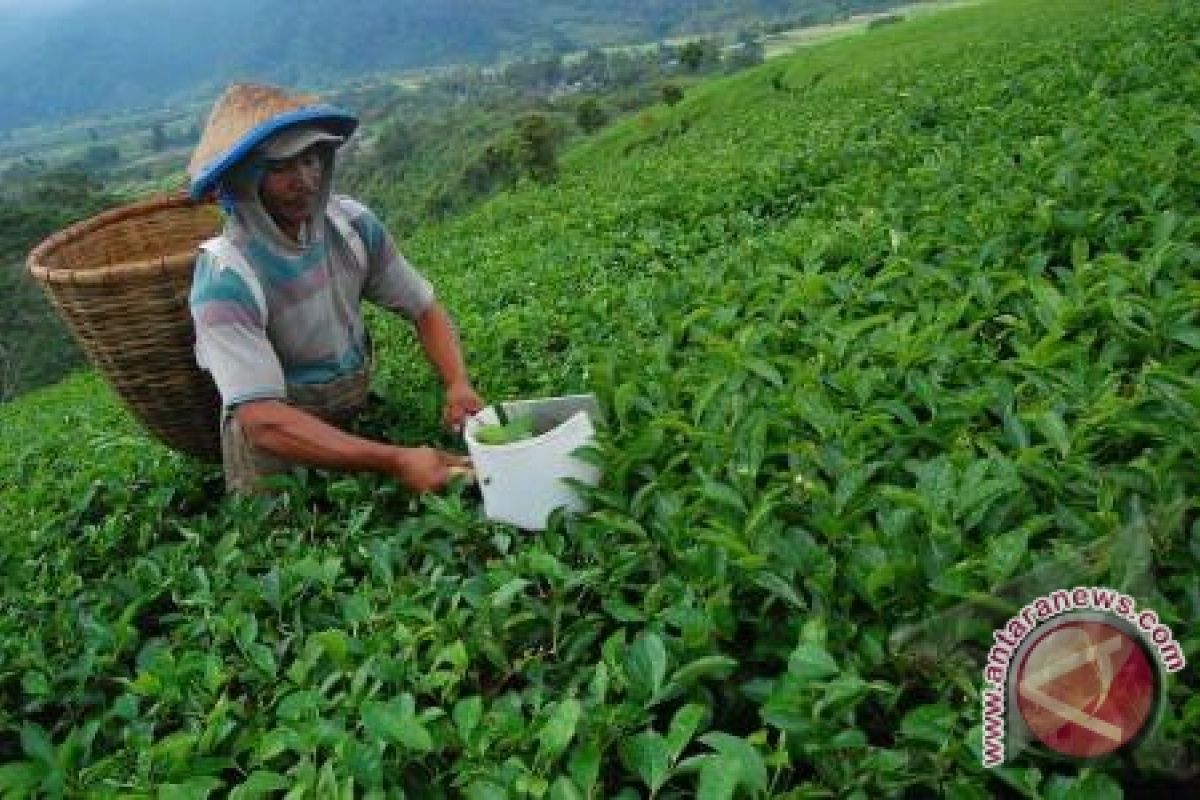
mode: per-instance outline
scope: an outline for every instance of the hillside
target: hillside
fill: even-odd
[[[1200,597],[1200,208],[1195,164],[1200,153],[1200,7],[1184,0],[999,0],[833,42],[691,90],[680,104],[649,109],[566,154],[556,184],[527,184],[402,243],[456,315],[479,387],[492,399],[595,391],[609,419],[598,450],[606,476],[590,511],[534,536],[483,520],[470,490],[414,499],[380,480],[303,474],[271,501],[222,500],[219,474],[146,442],[97,378],[84,374],[0,408],[0,787],[53,796],[383,796],[496,798],[1109,797],[1184,794],[1200,775],[1198,680]],[[1161,719],[1135,751],[1082,765],[1030,744],[994,770],[980,766],[983,671],[994,631],[1041,593],[1083,585],[1126,591],[1172,629],[1190,668],[1165,677]],[[378,387],[388,400],[366,428],[408,441],[435,438],[439,399],[404,324],[377,315]]]
[[[582,0],[352,0],[208,0],[204,2],[141,0],[75,0],[42,6],[34,3],[0,10],[0,131],[111,111],[151,107],[213,93],[231,80],[249,78],[287,84],[327,87],[351,77],[378,72],[466,63],[486,64],[536,53],[559,53],[615,44],[642,43],[677,36],[724,32],[773,20],[789,19],[798,24],[815,24],[897,5],[897,0],[690,0],[686,2],[627,0],[599,4]]]

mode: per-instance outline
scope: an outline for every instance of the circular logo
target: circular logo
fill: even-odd
[[[1038,632],[1017,668],[1015,692],[1020,713],[1031,733],[1045,745],[1062,754],[1082,758],[1103,756],[1131,742],[1145,729],[1152,715],[1159,692],[1157,673],[1139,637],[1107,622],[1066,619],[1060,624]]]

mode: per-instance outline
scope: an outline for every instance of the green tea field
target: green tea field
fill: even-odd
[[[607,419],[591,457],[605,472],[587,514],[556,516],[541,534],[486,521],[473,488],[417,498],[380,478],[301,473],[272,499],[223,498],[219,468],[197,464],[147,439],[101,379],[86,372],[0,408],[0,798],[704,798],[1184,798],[1200,779],[1200,115],[1200,5],[1186,0],[995,0],[910,19],[777,58],[609,127],[565,153],[554,184],[528,183],[400,243],[457,318],[474,381],[490,401],[594,391]],[[1080,585],[1125,591],[1172,629],[1188,667],[1167,675],[1154,727],[1134,750],[1082,763],[1030,745],[993,769],[982,766],[981,692],[992,632],[1038,594]],[[462,447],[438,427],[438,387],[404,321],[373,314],[382,405],[365,424],[382,437]]]

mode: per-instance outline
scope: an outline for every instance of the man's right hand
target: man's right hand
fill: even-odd
[[[467,457],[428,447],[398,448],[399,452],[394,468],[391,472],[392,476],[406,487],[417,492],[437,491],[445,487],[453,476],[452,469],[469,467],[470,463]]]
[[[470,466],[467,457],[427,447],[404,447],[367,439],[344,432],[309,413],[280,401],[262,400],[238,406],[234,412],[252,444],[265,452],[290,462],[345,472],[370,471],[389,475],[413,491],[422,492],[440,490],[448,484],[455,471]]]

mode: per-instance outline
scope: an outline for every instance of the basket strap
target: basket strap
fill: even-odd
[[[347,243],[360,268],[366,272],[370,270],[370,263],[364,241],[351,222],[349,218],[337,204],[330,202],[327,207],[326,211],[336,230]]]
[[[219,236],[207,240],[201,243],[200,248],[216,257],[219,264],[230,266],[239,272],[250,289],[263,317],[264,327],[267,319],[268,309],[265,296],[256,273],[240,250],[226,236]]]
[[[240,250],[224,235],[211,238],[201,243],[200,248],[214,255],[220,263],[232,265],[245,277],[257,303],[266,320],[267,305],[261,286],[257,280],[249,280],[256,274]],[[369,272],[370,264],[365,242],[346,214],[335,204],[327,205],[327,213],[339,235],[346,241],[360,269]]]

